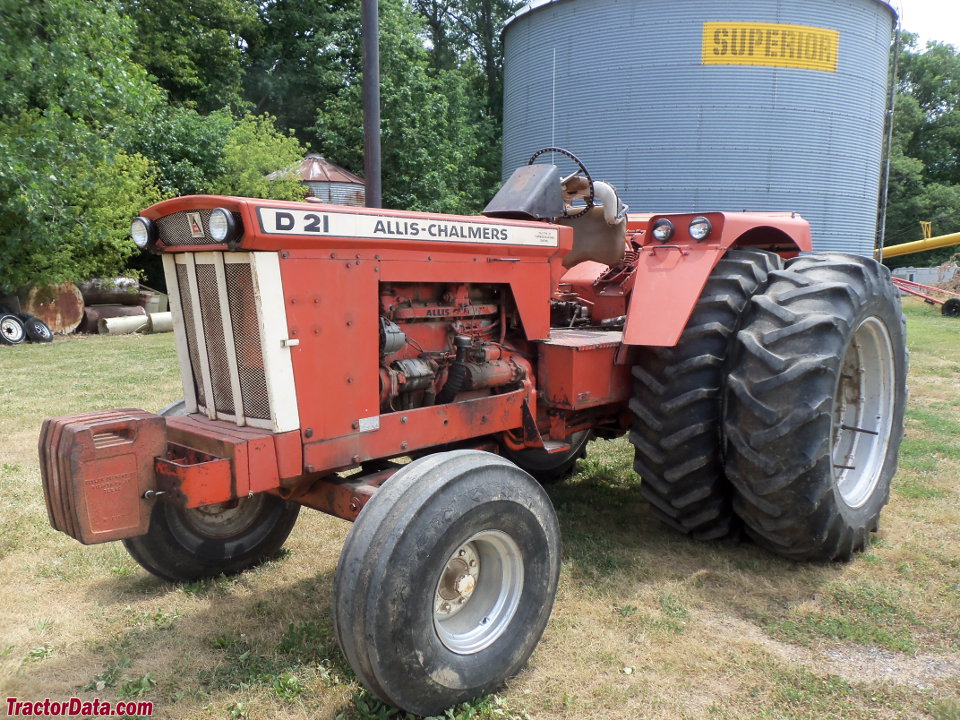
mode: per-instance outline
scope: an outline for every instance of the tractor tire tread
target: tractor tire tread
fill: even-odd
[[[724,434],[726,439],[727,475],[736,493],[732,508],[744,522],[748,534],[760,545],[794,560],[821,561],[847,560],[865,545],[870,527],[878,525],[877,516],[889,497],[889,479],[896,470],[896,453],[884,469],[885,476],[864,508],[867,518],[853,523],[839,509],[833,486],[831,431],[836,384],[848,342],[869,303],[875,302],[890,319],[894,354],[903,353],[896,361],[905,373],[904,321],[881,307],[899,308],[899,301],[886,269],[876,263],[840,253],[824,253],[798,257],[788,262],[783,270],[772,274],[766,291],[752,299],[731,356]],[[898,448],[903,429],[902,388],[897,388],[898,407],[889,444]]]
[[[707,282],[676,347],[641,349],[633,370],[634,392],[629,404],[634,423],[629,436],[635,450],[634,468],[641,478],[640,491],[659,520],[679,532],[698,539],[716,539],[734,531],[734,515],[730,499],[733,493],[725,478],[720,451],[721,404],[728,351],[739,328],[741,315],[750,297],[763,288],[770,274],[781,266],[780,256],[760,250],[732,249],[719,261]]]

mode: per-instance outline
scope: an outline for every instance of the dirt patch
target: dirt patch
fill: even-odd
[[[878,648],[831,645],[809,648],[781,642],[768,636],[754,624],[734,617],[703,614],[702,622],[724,634],[734,636],[756,645],[780,660],[802,666],[813,673],[837,675],[849,683],[862,683],[891,682],[909,685],[919,690],[928,690],[940,682],[960,677],[960,657],[922,652],[912,655],[905,655]]]

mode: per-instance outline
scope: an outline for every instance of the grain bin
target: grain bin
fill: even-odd
[[[795,210],[810,220],[816,249],[872,254],[875,236],[890,48],[897,15],[881,0],[563,0],[542,0],[523,7],[505,26],[503,177],[507,177],[539,147],[564,146],[580,156],[595,177],[613,182],[633,211]]]

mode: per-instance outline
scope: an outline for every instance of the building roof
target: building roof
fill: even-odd
[[[301,180],[307,182],[317,182],[348,183],[364,185],[364,180],[343,168],[332,163],[319,154],[308,154],[300,164],[298,173]],[[271,179],[275,179],[281,171],[267,175]]]

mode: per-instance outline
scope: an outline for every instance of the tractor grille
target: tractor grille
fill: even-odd
[[[160,218],[156,221],[160,240],[168,247],[210,245],[222,245],[211,238],[208,231],[209,219],[212,211],[208,209],[191,210],[200,215],[205,236],[201,238],[192,236],[186,212],[174,213]]]
[[[239,424],[263,425],[271,420],[271,410],[260,330],[260,309],[254,293],[254,274],[249,253],[205,253],[176,254],[176,276],[188,358],[199,410],[217,418],[233,420]],[[222,283],[218,275],[221,269],[223,273]]]
[[[236,296],[240,301],[231,303],[229,309],[233,331],[244,414],[255,418],[270,418],[270,412],[261,341],[258,324],[249,320],[256,317],[256,310],[253,293],[253,277],[250,265],[230,264],[225,266],[227,286],[237,288]]]

